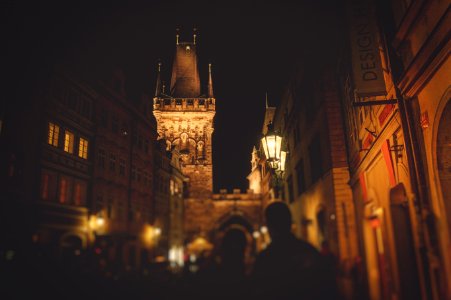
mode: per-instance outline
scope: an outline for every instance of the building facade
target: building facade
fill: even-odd
[[[447,101],[446,90],[449,85],[449,73],[446,67],[447,56],[445,32],[448,4],[429,1],[397,1],[374,3],[367,1],[348,2],[346,18],[348,29],[346,40],[350,42],[344,48],[339,67],[350,174],[350,180],[356,212],[356,221],[359,239],[359,250],[365,271],[361,275],[370,299],[449,299],[449,235],[446,223],[446,203],[441,201],[438,161],[445,162],[441,146],[434,148],[429,145],[441,145],[437,134],[434,140],[429,129],[429,111],[433,112],[437,132]],[[423,101],[419,100],[422,93]]]
[[[449,135],[451,116],[450,92],[451,76],[450,45],[449,36],[451,20],[449,3],[432,1],[401,1],[393,0],[390,7],[393,14],[393,29],[388,37],[393,49],[399,54],[400,72],[396,75],[398,89],[405,101],[408,130],[405,134],[410,135],[414,159],[418,188],[416,193],[423,198],[421,210],[424,216],[434,221],[423,220],[419,222],[427,223],[425,231],[426,236],[424,241],[430,258],[428,273],[431,281],[430,294],[435,299],[451,299],[451,193],[449,188],[450,184],[450,156]]]
[[[90,193],[92,186],[93,146],[95,130],[93,116],[93,105],[97,96],[96,92],[67,73],[57,70],[50,76],[41,80],[38,88],[26,95],[32,99],[26,109],[17,107],[18,103],[11,104],[11,111],[7,111],[2,130],[2,147],[6,153],[2,166],[5,192],[3,228],[9,228],[4,236],[8,238],[3,244],[15,251],[34,256],[32,260],[56,258],[64,263],[75,263],[85,254],[90,242],[88,218],[91,200]],[[14,223],[17,230],[9,232]],[[24,226],[16,226],[22,222]],[[10,241],[18,241],[11,245]]]
[[[93,173],[92,204],[92,214],[91,219],[93,239],[95,240],[95,247],[100,253],[99,262],[107,268],[112,268],[115,272],[125,270],[136,270],[147,265],[150,261],[155,238],[153,218],[154,191],[153,187],[154,167],[154,156],[155,126],[151,110],[151,102],[149,98],[143,96],[137,104],[128,98],[125,92],[125,77],[121,71],[114,71],[111,77],[95,86],[99,96],[95,104],[96,125],[96,136],[94,148],[95,162]]]
[[[183,266],[183,253],[185,244],[184,223],[184,216],[185,210],[184,195],[187,177],[183,175],[181,169],[180,154],[177,149],[167,150],[167,144],[162,140],[157,141],[155,160],[154,190],[155,200],[153,204],[154,226],[159,229],[160,233],[156,242],[155,256],[169,260],[172,267],[177,268]]]
[[[339,279],[343,292],[349,296],[355,288],[352,284],[351,269],[358,254],[356,230],[354,215],[354,207],[351,190],[348,184],[350,177],[347,158],[339,89],[337,81],[333,75],[333,65],[310,64],[306,62],[299,65],[283,94],[280,105],[277,109],[273,120],[275,129],[283,137],[285,150],[289,152],[282,176],[282,200],[286,201],[291,210],[293,218],[293,230],[297,237],[304,239],[321,251],[330,251],[337,259],[337,267],[341,270]]]

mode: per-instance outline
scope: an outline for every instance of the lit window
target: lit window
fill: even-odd
[[[175,191],[174,181],[171,179],[170,182],[170,194],[173,195],[174,195]]]
[[[87,159],[88,149],[88,140],[84,139],[85,138],[80,138],[79,145],[79,151],[78,156],[84,159]]]
[[[69,153],[73,153],[74,139],[74,134],[69,131],[66,130],[65,134],[64,145],[64,151]]]
[[[58,146],[59,128],[59,126],[51,122],[49,122],[48,125],[48,144],[52,145],[56,147]]]
[[[67,199],[67,182],[66,178],[61,178],[60,183],[60,187],[59,202],[61,203],[65,203]]]

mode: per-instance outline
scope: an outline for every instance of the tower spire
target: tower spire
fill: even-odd
[[[179,45],[179,28],[176,28],[176,45]]]
[[[162,85],[161,80],[161,74],[160,76],[161,70],[161,66],[162,64],[159,60],[158,64],[157,79],[156,83],[155,96],[156,98],[161,92]]]
[[[266,109],[269,107],[268,102],[268,96],[267,92],[265,92],[266,100]]]
[[[196,34],[197,29],[195,26],[193,29],[193,42],[194,46],[196,43],[196,39],[197,35]]]
[[[209,98],[213,98],[214,97],[213,90],[212,76],[211,69],[212,65],[213,64],[209,63],[209,74],[208,91],[208,96]]]

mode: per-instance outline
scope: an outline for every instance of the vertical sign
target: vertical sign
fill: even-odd
[[[352,59],[352,65],[354,82],[356,90],[356,96],[361,97],[365,97],[381,95],[386,95],[385,81],[384,81],[379,50],[378,28],[376,22],[376,17],[374,11],[374,6],[371,0],[348,0],[347,6]]]

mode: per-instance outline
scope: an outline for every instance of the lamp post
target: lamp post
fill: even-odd
[[[284,171],[285,171],[285,164],[287,153],[286,151],[282,150],[282,136],[277,133],[274,129],[272,122],[269,122],[266,134],[262,137],[261,141],[267,162],[274,174],[276,197],[277,198],[279,197],[279,193],[280,181]]]

